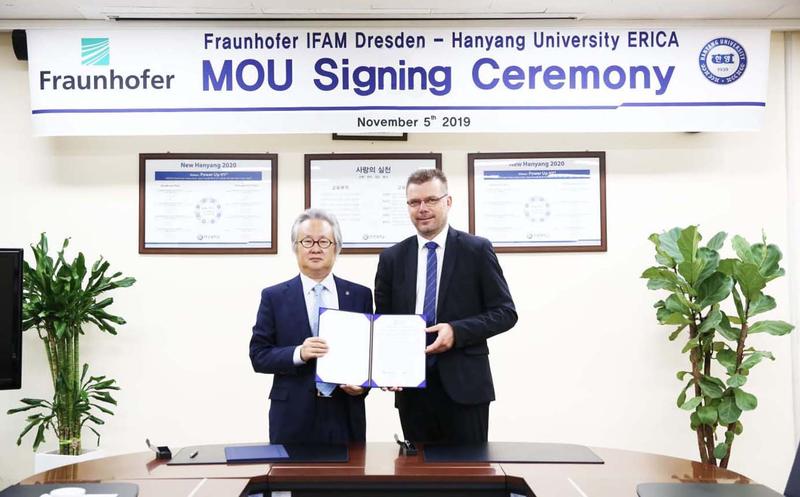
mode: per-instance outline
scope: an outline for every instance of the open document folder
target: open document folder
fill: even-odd
[[[321,308],[319,322],[319,336],[328,342],[329,352],[317,360],[317,381],[339,384],[359,385],[365,387],[408,387],[423,388],[426,384],[425,370],[426,324],[421,315],[389,315],[369,314]]]

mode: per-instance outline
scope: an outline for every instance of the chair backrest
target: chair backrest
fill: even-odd
[[[787,482],[784,492],[784,497],[800,497],[800,446],[799,444],[795,457]]]

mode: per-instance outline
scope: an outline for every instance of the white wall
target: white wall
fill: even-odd
[[[521,318],[514,330],[491,340],[492,361],[498,398],[491,411],[490,440],[559,441],[654,452],[696,459],[695,437],[688,427],[688,416],[674,406],[680,384],[673,375],[687,363],[678,344],[666,341],[669,329],[658,326],[651,305],[659,296],[647,289],[639,273],[653,262],[649,233],[697,222],[708,237],[719,229],[756,239],[764,228],[773,242],[787,248],[783,36],[773,35],[769,96],[764,129],[757,133],[687,134],[610,134],[412,135],[407,143],[333,142],[328,135],[105,138],[31,138],[26,63],[14,61],[8,34],[0,36],[0,246],[27,246],[46,230],[54,244],[66,235],[92,259],[103,253],[116,269],[139,279],[134,288],[117,291],[112,309],[130,321],[115,338],[89,330],[81,349],[94,372],[116,376],[121,386],[118,412],[103,429],[103,446],[111,452],[142,451],[145,437],[171,445],[265,440],[267,431],[267,392],[271,378],[251,372],[247,348],[261,288],[293,276],[297,271],[286,236],[292,219],[303,207],[303,154],[325,152],[441,151],[455,201],[450,220],[456,228],[467,229],[467,152],[603,150],[607,151],[608,253],[590,254],[500,255]],[[137,253],[138,152],[277,152],[279,156],[279,256],[142,256]],[[731,468],[782,491],[793,455],[790,339],[755,336],[752,343],[775,352],[778,361],[757,367],[748,385],[760,397],[757,411],[744,415],[745,432],[735,443]],[[25,418],[0,414],[0,489],[32,473],[31,439],[18,448],[14,443]],[[0,392],[0,413],[16,405],[19,398],[51,396],[44,354],[34,331],[25,333],[23,391]],[[368,440],[387,442],[400,427],[388,393],[373,392],[367,402]],[[378,256],[341,256],[335,273],[371,287]],[[789,318],[788,284],[781,279],[770,288],[780,305],[773,318]]]

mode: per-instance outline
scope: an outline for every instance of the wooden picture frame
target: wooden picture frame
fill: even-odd
[[[468,154],[468,196],[470,233],[489,238],[498,253],[572,252],[607,252],[606,213],[605,152],[598,151],[580,152],[543,152],[475,153]],[[515,180],[540,180],[536,183],[529,181],[515,186]],[[476,180],[476,168],[483,173]],[[569,227],[560,221],[571,219]],[[488,211],[487,204],[495,211]],[[484,170],[490,166],[495,170]]]
[[[338,219],[342,229],[343,243],[342,254],[374,254],[414,234],[415,230],[408,216],[405,200],[405,186],[408,175],[420,167],[442,168],[442,156],[438,153],[379,153],[375,154],[305,154],[305,207],[320,207],[334,214]],[[331,183],[331,190],[315,191],[312,185],[319,183]],[[314,169],[329,167],[328,176],[315,175]]]
[[[141,153],[139,157],[139,254],[277,254],[277,200],[278,154],[174,153]],[[268,210],[263,220],[258,219],[260,209]],[[158,189],[153,185],[161,181],[166,182]],[[156,171],[155,167],[165,167],[163,171]],[[248,236],[257,238],[249,241]]]

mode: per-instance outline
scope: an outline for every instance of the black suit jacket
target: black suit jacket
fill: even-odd
[[[271,443],[322,443],[328,440],[318,440],[311,428],[314,424],[316,386],[315,381],[316,359],[299,366],[294,365],[293,356],[296,346],[301,345],[305,339],[312,336],[300,276],[263,290],[256,321],[250,343],[250,360],[255,371],[274,375],[272,388],[270,392],[269,431]],[[334,398],[326,401],[343,403],[349,419],[337,420],[342,428],[337,435],[343,442],[348,428],[354,439],[348,441],[364,441],[366,426],[364,399],[365,395],[351,396],[341,392],[335,392]],[[334,276],[340,310],[372,313],[372,295],[368,288]]]
[[[438,355],[437,364],[445,391],[453,401],[462,404],[477,404],[491,402],[495,397],[488,356],[489,352],[486,340],[513,327],[517,320],[517,313],[500,266],[489,240],[449,228],[443,259],[437,306],[437,323],[450,323],[454,330],[455,342],[451,350]],[[417,236],[413,236],[383,251],[380,257],[375,284],[376,314],[414,314],[416,305],[416,285],[418,246]],[[398,392],[397,402],[402,403],[402,392]]]

